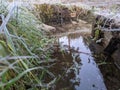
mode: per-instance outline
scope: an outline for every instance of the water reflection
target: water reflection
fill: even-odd
[[[60,49],[59,51],[58,48],[56,53],[54,53],[55,57],[57,57],[58,60],[57,61],[55,66],[53,67],[52,68],[53,72],[54,70],[54,74],[59,75],[61,75],[61,77],[57,84],[55,88],[55,90],[62,90],[60,89],[67,90],[75,90],[75,87],[73,86],[78,85],[79,87],[80,83],[80,78],[76,75],[79,74],[79,70],[81,65],[81,61],[79,57],[80,57],[79,54],[79,48],[75,49],[74,47],[71,47],[69,41],[68,42],[69,43],[68,45],[66,44],[62,45],[62,49],[63,49],[65,50],[62,50],[62,54],[60,51],[59,53]]]
[[[58,60],[53,68],[53,71],[55,68],[56,72],[55,75],[61,75],[61,78],[56,85],[55,90],[106,90],[102,76],[99,69],[94,60],[94,57],[92,57],[90,49],[89,50],[87,39],[84,38],[84,37],[77,33],[78,34],[73,33],[75,34],[70,34],[67,36],[62,37],[58,38],[58,42],[61,46],[60,50],[62,50],[62,53],[59,52],[59,50],[54,54],[57,58]]]

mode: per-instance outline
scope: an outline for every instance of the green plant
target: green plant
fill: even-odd
[[[42,23],[26,8],[21,6],[17,8],[17,11],[14,11],[14,15],[9,21],[6,27],[4,27],[4,36],[1,36],[1,38],[6,38],[0,40],[0,48],[2,51],[3,52],[0,51],[0,89],[3,90],[10,90],[14,89],[18,90],[26,90],[26,88],[28,88],[34,90],[38,90],[41,88],[48,88],[54,83],[56,79],[52,73],[48,71],[48,69],[47,64],[44,65],[43,63],[48,63],[51,61],[49,55],[48,55],[50,51],[47,49],[45,48],[48,48],[48,44],[50,44],[52,40],[47,38],[46,34],[45,34],[43,29],[42,31]],[[45,83],[43,78],[45,74],[49,75],[53,81],[46,83]],[[7,11],[5,7],[3,11]],[[4,6],[4,5],[2,2],[1,4]],[[8,12],[5,14],[7,15]]]

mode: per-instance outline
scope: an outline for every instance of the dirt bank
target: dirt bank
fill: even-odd
[[[91,32],[92,25],[84,21],[80,20],[78,22],[74,21],[71,22],[71,23],[60,25],[52,25],[56,28],[56,32],[54,32],[55,36],[58,36],[67,34],[72,33],[81,32],[85,34],[90,34]]]

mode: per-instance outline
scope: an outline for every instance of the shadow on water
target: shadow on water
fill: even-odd
[[[53,89],[58,90],[107,90],[105,85],[104,82],[102,75],[99,69],[89,48],[88,41],[83,37],[85,36],[78,33],[73,33],[66,36],[63,36],[58,38],[57,42],[60,46],[60,49],[59,47],[56,49],[53,57],[56,57],[57,60],[56,63],[51,69],[56,76],[60,76],[60,78],[56,84],[55,88]]]
[[[119,66],[116,65],[116,59],[114,58],[113,60],[113,58],[109,56],[110,57],[106,56],[106,58],[103,54],[99,54],[103,51],[103,47],[100,45],[96,44],[93,42],[89,44],[89,46],[91,50],[94,54],[95,57],[96,55],[95,59],[96,63],[97,63],[102,74],[104,79],[105,84],[107,88],[107,90],[120,90],[120,70]],[[120,57],[115,57],[118,58]]]

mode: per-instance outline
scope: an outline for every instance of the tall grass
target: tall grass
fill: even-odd
[[[10,19],[6,27],[4,27],[3,33],[0,34],[0,90],[14,90],[12,89],[19,90],[27,90],[25,89],[34,90],[39,90],[45,88],[49,89],[48,88],[54,83],[56,79],[54,75],[50,72],[49,72],[47,68],[49,68],[48,64],[44,64],[50,62],[54,60],[50,60],[49,53],[50,53],[48,44],[52,43],[51,42],[51,39],[48,39],[44,32],[44,31],[42,28],[42,23],[39,21],[37,19],[27,8],[20,6],[15,9],[14,14]],[[6,8],[2,8],[1,10],[0,8],[0,13],[3,17],[7,15],[8,11]],[[47,83],[45,83],[45,75],[49,75],[47,76],[50,77],[52,81],[47,81]],[[0,3],[0,6],[7,7],[5,3],[6,2],[2,0],[3,3]]]

